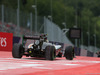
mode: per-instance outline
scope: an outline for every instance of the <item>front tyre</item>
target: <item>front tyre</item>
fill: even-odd
[[[23,45],[21,44],[19,44],[15,43],[13,47],[12,54],[13,57],[16,58],[22,58],[24,51]]]
[[[46,60],[54,60],[56,57],[56,51],[54,46],[47,46],[45,49],[45,56]]]

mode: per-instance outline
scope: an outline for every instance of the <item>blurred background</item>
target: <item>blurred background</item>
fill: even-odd
[[[66,44],[80,47],[81,49],[85,49],[91,51],[91,52],[95,52],[100,51],[100,30],[100,0],[0,0],[0,32],[6,32],[13,33],[14,36],[21,35],[31,35],[43,33],[47,33],[48,35],[48,39],[51,41],[59,42],[64,43]],[[68,32],[69,28],[82,28],[81,39],[73,39],[69,38],[69,34]]]

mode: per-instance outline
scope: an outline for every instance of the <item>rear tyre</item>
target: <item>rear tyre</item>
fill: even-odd
[[[45,56],[46,60],[54,60],[56,57],[56,51],[54,46],[47,46],[45,49]]]
[[[64,57],[65,55],[66,59],[71,60],[73,60],[74,54],[73,56],[74,52],[73,54],[74,51],[72,46],[69,46],[65,48],[65,52]]]
[[[22,58],[24,51],[23,45],[21,44],[19,44],[15,43],[13,47],[12,54],[13,57],[16,58]]]

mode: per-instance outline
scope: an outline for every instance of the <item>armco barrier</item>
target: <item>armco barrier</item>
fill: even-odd
[[[81,49],[80,56],[87,56],[87,50],[83,49]]]
[[[0,32],[0,51],[12,51],[13,39],[13,34],[12,33],[8,33]]]
[[[87,56],[92,57],[93,57],[94,53],[93,55],[93,52],[87,51]]]

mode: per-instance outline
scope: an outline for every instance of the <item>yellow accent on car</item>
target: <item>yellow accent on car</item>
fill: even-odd
[[[31,51],[28,52],[31,53]]]

